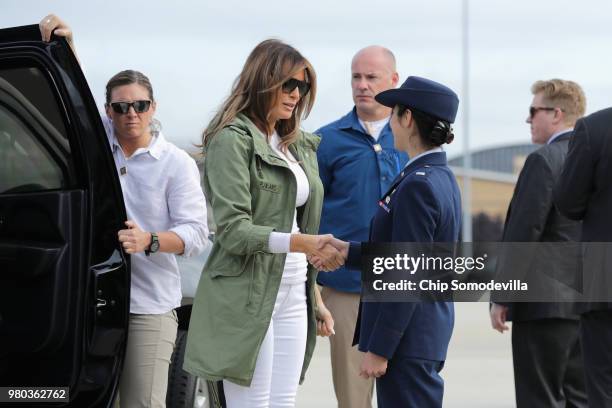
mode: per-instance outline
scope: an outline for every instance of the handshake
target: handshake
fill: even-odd
[[[305,253],[309,262],[319,270],[329,272],[341,267],[345,262],[348,255],[349,243],[335,238],[332,234],[320,235],[292,234],[291,239],[291,251]]]

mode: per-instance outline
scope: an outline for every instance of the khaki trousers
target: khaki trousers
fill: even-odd
[[[357,346],[353,347],[352,343],[358,314],[360,295],[358,294],[337,291],[328,287],[323,287],[321,293],[323,301],[333,316],[335,323],[334,327],[335,335],[330,336],[332,374],[335,392],[339,408],[371,408],[374,379],[365,380],[359,376],[360,365],[364,354],[358,351]]]
[[[168,382],[168,375],[171,358],[175,343],[178,325],[176,314],[174,310],[164,314],[150,315],[130,314],[128,338],[126,356],[120,383],[120,397],[115,404],[115,408],[164,408],[166,404],[166,394]]]

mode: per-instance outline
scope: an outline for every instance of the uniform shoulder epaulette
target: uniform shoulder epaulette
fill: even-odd
[[[426,176],[428,173],[428,171],[431,166],[429,165],[423,165],[422,168],[421,168],[416,171],[415,170],[415,175],[420,176]]]

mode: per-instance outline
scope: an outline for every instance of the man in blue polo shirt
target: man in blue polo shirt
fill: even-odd
[[[370,46],[359,51],[353,58],[351,65],[351,82],[354,108],[346,115],[316,131],[322,138],[318,151],[319,170],[325,193],[320,230],[321,234],[330,233],[341,240],[363,242],[368,241],[370,221],[376,210],[380,199],[408,159],[407,154],[395,150],[393,137],[389,124],[391,109],[376,102],[374,98],[377,93],[396,87],[399,81],[394,54],[387,49],[379,46]],[[361,283],[359,269],[343,268],[330,273],[319,274],[318,282],[323,286],[322,296],[335,321],[335,335],[330,337],[333,382],[339,408],[371,408],[373,381],[358,377],[362,355],[352,344],[359,306]]]

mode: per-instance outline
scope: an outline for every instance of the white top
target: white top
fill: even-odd
[[[171,231],[177,234],[184,243],[185,248],[183,256],[192,256],[201,253],[209,243],[205,199],[200,183],[200,176],[196,163],[187,153],[165,140],[161,132],[155,132],[149,146],[137,149],[130,158],[126,157],[114,135],[112,123],[108,118],[102,117],[118,173],[128,218],[134,221],[143,231],[156,232]],[[182,298],[179,269],[174,254],[158,252],[147,257],[144,253],[131,254],[131,292],[130,313],[141,314],[163,314],[179,306]]]
[[[282,279],[282,283],[289,284],[298,284],[306,281],[307,275],[307,262],[306,255],[302,253],[290,252],[290,239],[291,233],[300,233],[297,223],[297,210],[294,211],[292,228],[290,233],[272,232],[269,238],[269,247],[271,252],[276,253],[287,253]],[[276,132],[272,135],[270,145],[277,155],[285,161],[294,175],[297,183],[296,202],[296,208],[304,205],[308,199],[310,186],[306,175],[303,169],[290,152],[282,153],[279,147],[280,142],[280,138]]]
[[[377,141],[384,127],[385,127],[391,118],[388,117],[381,120],[375,121],[364,121],[360,118],[359,121],[362,126],[366,131],[369,134]]]

